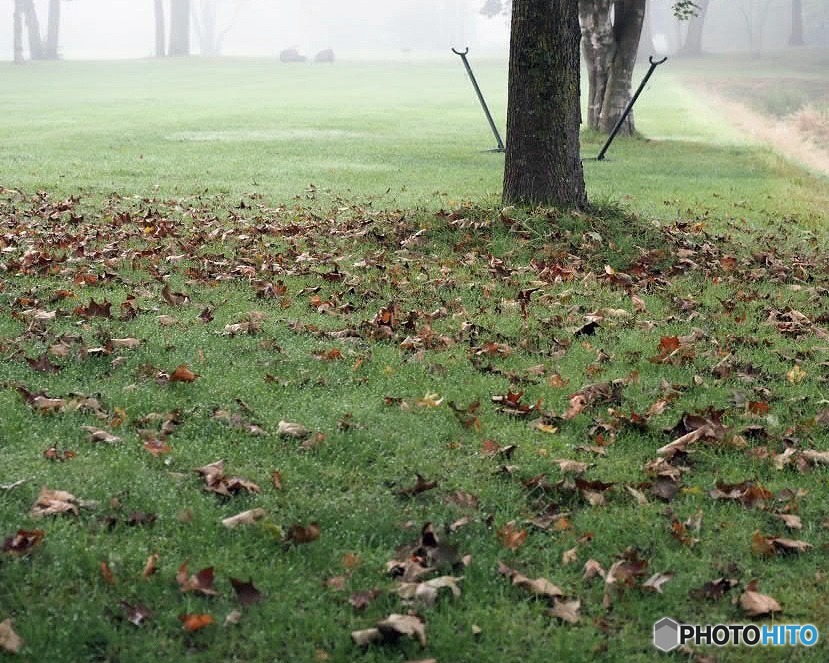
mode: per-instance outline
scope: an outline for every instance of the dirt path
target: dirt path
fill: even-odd
[[[731,124],[747,135],[754,142],[765,144],[786,158],[824,175],[829,175],[829,151],[820,148],[805,135],[797,129],[791,121],[780,120],[760,114],[741,104],[712,91],[710,87],[694,82],[694,88],[707,98],[713,108],[718,112]]]

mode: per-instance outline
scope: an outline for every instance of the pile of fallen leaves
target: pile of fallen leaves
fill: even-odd
[[[518,492],[526,507],[512,514],[456,486],[458,475],[437,476],[416,468],[387,482],[401,514],[448,507],[464,514],[451,522],[426,517],[417,538],[393,552],[373,585],[348,597],[356,648],[408,641],[430,647],[427,629],[437,602],[452,602],[447,611],[464,610],[470,567],[483,562],[453,542],[460,534],[489,561],[475,581],[507,584],[511,602],[533,601],[555,623],[613,634],[619,603],[662,596],[682,573],[659,560],[660,545],[689,560],[716,538],[736,511],[755,524],[743,544],[756,563],[749,572],[732,565],[699,569],[682,581],[695,587],[676,603],[719,600],[734,589],[734,619],[788,615],[791,606],[757,590],[775,574],[763,564],[823,549],[827,521],[814,521],[826,500],[801,486],[801,477],[822,479],[828,460],[829,407],[815,397],[827,383],[829,265],[817,236],[792,247],[771,230],[745,241],[711,231],[697,219],[648,228],[644,243],[626,256],[596,226],[577,216],[539,242],[509,210],[462,209],[423,216],[347,205],[323,212],[245,202],[220,208],[199,202],[111,198],[97,207],[82,200],[6,194],[0,208],[0,300],[5,327],[3,385],[18,405],[49,423],[73,422],[80,444],[145,452],[161,462],[176,455],[178,429],[201,417],[224,434],[260,440],[294,459],[334,446],[364,427],[359,412],[345,414],[325,428],[252,407],[241,389],[229,402],[213,403],[223,377],[210,366],[179,362],[171,341],[138,366],[132,357],[192,328],[221,341],[229,358],[243,342],[254,341],[265,368],[252,379],[276,392],[342,388],[321,378],[280,374],[275,358],[294,350],[275,342],[274,330],[298,345],[315,345],[306,358],[324,369],[348,369],[356,386],[377,352],[394,352],[403,366],[423,366],[436,391],[375,396],[365,407],[417,425],[417,415],[437,418],[469,447],[470,473]],[[258,501],[283,491],[283,472],[269,465],[256,476],[236,476],[206,443],[199,451],[205,464],[184,475],[153,464],[159,480],[200,487],[213,500],[243,505],[220,521],[224,531],[259,527],[286,549],[305,544],[326,546],[326,521],[282,522]],[[149,533],[157,519],[192,520],[193,512],[159,514],[123,509],[118,496],[106,502],[78,498],[70,486],[57,488],[10,476],[2,492],[34,490],[34,503],[3,531],[3,560],[29,558],[50,545],[50,518],[141,528]],[[130,598],[141,582],[174,582],[183,596],[220,597],[215,565],[191,573],[188,560],[169,560],[152,551],[141,572],[120,573],[101,561],[101,581]],[[243,611],[270,599],[252,581],[226,576],[239,606],[224,615],[182,611],[178,618],[185,633],[241,622]],[[658,527],[662,540],[643,539],[634,530],[611,554],[602,533],[582,526],[622,509],[643,510]],[[128,372],[128,390],[155,390],[178,402],[180,394],[200,393],[192,408],[133,413],[105,381]],[[82,462],[69,439],[42,444],[30,456],[53,467]],[[454,361],[480,384],[500,385],[486,392],[447,394],[442,379]],[[125,597],[119,603],[124,620],[142,628],[159,609]],[[0,648],[17,653],[24,644],[14,629],[24,614],[0,621]],[[256,303],[229,322],[220,317],[227,289]],[[58,387],[78,366],[101,385],[101,392]],[[342,562],[347,572],[324,581],[336,598],[362,561],[354,555]],[[556,536],[570,546],[543,571],[535,568]],[[739,478],[720,476],[720,462],[753,469]],[[620,471],[614,460],[630,453],[641,459]],[[389,614],[362,617],[380,599]],[[507,237],[509,249],[493,256],[495,240]],[[789,538],[804,528],[810,540]]]

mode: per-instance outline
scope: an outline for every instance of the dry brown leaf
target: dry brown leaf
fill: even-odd
[[[578,547],[574,547],[562,553],[562,565],[570,564],[576,562],[578,555]]]
[[[263,508],[254,508],[224,519],[221,522],[226,528],[231,529],[243,524],[255,524],[255,522],[268,514]]]
[[[377,623],[377,627],[384,638],[391,640],[395,640],[404,635],[416,638],[421,645],[425,648],[427,641],[424,622],[417,615],[411,615],[391,614],[385,619]]]
[[[193,632],[215,623],[214,618],[208,614],[185,614],[179,616],[179,620],[183,623],[183,629],[188,632]]]
[[[214,574],[213,567],[209,567],[201,570],[195,574],[188,576],[188,563],[186,562],[180,566],[175,579],[183,593],[194,592],[209,596],[216,596],[220,594],[215,589],[213,585],[214,581]]]
[[[673,578],[674,574],[671,572],[666,573],[658,573],[653,575],[642,584],[642,588],[662,594],[662,586]]]
[[[285,538],[286,542],[291,542],[295,544],[305,544],[316,540],[320,537],[321,529],[318,523],[313,522],[306,526],[296,524],[290,527]]]
[[[372,628],[363,630],[353,631],[351,635],[352,640],[356,646],[366,646],[376,641],[380,640],[383,636],[378,628]]]
[[[581,604],[578,599],[563,600],[555,597],[554,602],[554,607],[547,611],[550,616],[556,617],[569,624],[577,624],[580,619],[580,612]]]
[[[157,572],[157,564],[160,558],[158,554],[155,553],[148,556],[142,575],[143,579],[149,579],[153,574]]]
[[[68,492],[57,490],[51,490],[44,486],[40,492],[36,501],[31,510],[31,515],[37,517],[60,514],[71,513],[75,515],[79,515],[79,501],[75,496]]]
[[[12,653],[18,653],[24,642],[17,634],[14,630],[14,622],[10,617],[0,623],[0,650]]]
[[[783,611],[781,605],[772,597],[747,589],[740,597],[739,602],[741,607],[746,614],[751,617],[760,617]]]
[[[791,514],[775,514],[776,517],[783,521],[786,527],[791,530],[799,530],[803,527],[801,518],[797,515]]]
[[[598,576],[604,579],[606,576],[606,572],[598,561],[591,559],[585,563],[582,579],[586,581]]]
[[[512,576],[512,584],[528,591],[532,594],[546,596],[552,598],[565,596],[563,592],[560,588],[544,578],[531,579],[519,573],[515,572]]]
[[[497,531],[497,537],[500,543],[505,547],[511,550],[516,550],[524,544],[528,536],[527,531],[516,527],[514,521],[510,521]]]
[[[289,437],[298,439],[302,439],[307,437],[311,434],[310,430],[301,424],[288,422],[280,420],[278,423],[277,434],[282,437]]]
[[[88,437],[90,441],[108,443],[112,444],[121,441],[121,438],[112,434],[105,430],[91,426],[84,425],[80,427],[89,433]]]
[[[169,382],[176,382],[191,383],[200,377],[191,370],[184,364],[177,367],[169,377]]]

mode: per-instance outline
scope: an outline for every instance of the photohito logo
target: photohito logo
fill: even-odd
[[[819,634],[818,628],[810,624],[801,625],[789,624],[766,625],[744,624],[723,624],[705,625],[680,623],[670,617],[663,617],[653,625],[653,645],[662,652],[669,652],[683,644],[726,646],[730,645],[759,646],[813,646],[818,642]]]

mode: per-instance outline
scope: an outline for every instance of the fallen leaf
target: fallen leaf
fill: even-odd
[[[255,508],[221,520],[221,522],[226,528],[231,529],[243,524],[255,524],[255,522],[268,514],[263,508]]]
[[[193,632],[215,623],[214,618],[208,614],[184,614],[179,616],[179,620],[183,623],[183,630],[189,632]]]
[[[305,544],[316,540],[320,537],[321,529],[318,523],[313,522],[306,526],[295,524],[289,528],[285,538],[286,542],[290,542],[296,544]]]
[[[235,591],[240,604],[244,607],[257,603],[263,600],[262,594],[254,585],[252,579],[246,582],[231,577],[230,582]]]
[[[5,539],[2,548],[2,552],[9,552],[18,555],[24,555],[28,554],[41,542],[45,535],[44,530],[25,530],[19,529],[16,534]]]
[[[85,426],[81,426],[82,430],[88,431],[88,437],[90,441],[108,443],[112,444],[121,441],[121,438],[112,434],[105,430],[91,426]]]
[[[14,630],[14,622],[10,617],[0,623],[0,649],[10,653],[18,653],[24,642],[17,634]]]
[[[31,515],[35,517],[70,513],[75,515],[79,515],[79,503],[77,498],[73,495],[67,492],[58,490],[53,490],[43,487],[40,492],[36,501],[31,510]]]
[[[188,576],[188,563],[186,562],[180,566],[175,578],[181,591],[185,593],[194,592],[209,596],[216,596],[220,593],[213,588],[214,579],[214,572],[213,567],[208,567],[199,571],[195,574]]]
[[[378,588],[354,593],[349,597],[349,604],[357,611],[362,611],[382,593]]]
[[[157,564],[159,560],[159,555],[154,553],[148,556],[142,575],[143,579],[148,579],[157,572]]]
[[[778,602],[770,596],[759,593],[754,590],[756,583],[752,583],[748,586],[753,589],[747,589],[740,597],[739,602],[741,607],[746,614],[751,617],[761,617],[782,611],[782,608]]]
[[[401,636],[407,636],[416,638],[422,647],[426,647],[427,641],[425,630],[425,625],[422,619],[415,615],[411,615],[391,614],[385,619],[377,623],[377,627],[385,639],[393,641],[396,640]]]
[[[673,578],[674,574],[670,572],[666,573],[658,573],[653,575],[642,584],[642,588],[662,594],[662,586]]]
[[[311,434],[311,431],[301,424],[282,421],[278,421],[277,435],[284,437],[288,437],[300,439],[307,437]]]
[[[143,623],[151,618],[153,614],[148,608],[140,604],[132,604],[125,601],[121,601],[121,605],[124,612],[124,616],[127,621],[137,626],[141,626]]]
[[[516,527],[514,521],[507,523],[497,531],[497,537],[500,543],[505,547],[511,550],[516,550],[524,544],[528,536],[527,531]]]
[[[192,371],[184,364],[177,367],[169,377],[169,382],[175,382],[192,383],[200,376]]]
[[[577,599],[564,600],[559,598],[553,598],[554,606],[546,612],[548,614],[570,624],[577,624],[580,619],[581,602]]]

